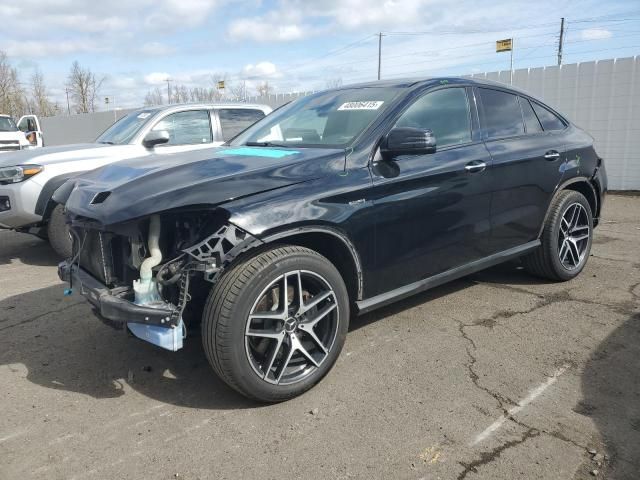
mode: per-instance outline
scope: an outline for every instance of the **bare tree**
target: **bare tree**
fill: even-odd
[[[190,93],[188,88],[184,85],[175,85],[171,96],[172,98],[172,103],[188,103],[190,99]]]
[[[155,89],[149,91],[146,95],[144,101],[144,106],[155,106],[164,104],[164,99],[163,94],[160,88],[156,87]]]
[[[28,107],[24,90],[20,84],[17,71],[9,62],[6,53],[0,50],[0,112],[8,114],[17,117],[26,111]]]
[[[247,83],[244,79],[228,86],[227,89],[229,92],[231,97],[235,100],[243,102],[246,102],[246,100],[249,95]]]
[[[257,90],[258,96],[266,97],[270,95],[273,91],[273,87],[269,84],[269,82],[265,80],[265,81],[258,85]]]
[[[94,112],[96,109],[96,100],[100,88],[105,78],[97,79],[94,73],[89,69],[82,68],[78,62],[74,60],[67,79],[67,87],[76,113],[83,113]]]
[[[31,80],[31,99],[30,103],[31,107],[30,110],[37,115],[45,117],[55,115],[60,112],[60,108],[58,104],[51,101],[45,84],[43,75],[37,68],[32,75]]]
[[[331,89],[340,87],[343,85],[343,81],[341,77],[335,77],[337,78],[333,78],[327,79],[325,81],[325,88],[327,89]]]

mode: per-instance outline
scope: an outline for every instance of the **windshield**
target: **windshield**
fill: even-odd
[[[11,132],[16,131],[18,130],[16,125],[12,118],[8,117],[0,117],[0,131],[7,132]]]
[[[229,142],[233,146],[245,145],[262,146],[323,147],[344,148],[371,124],[374,119],[380,115],[399,92],[400,88],[367,87],[327,91],[302,98],[283,107],[252,126]]]
[[[130,143],[136,135],[150,120],[157,111],[151,109],[149,110],[138,110],[127,115],[116,122],[98,137],[96,143],[103,143],[121,145]]]

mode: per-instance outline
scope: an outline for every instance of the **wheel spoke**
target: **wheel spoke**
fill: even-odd
[[[273,339],[277,339],[283,336],[283,332],[279,332],[268,330],[262,330],[250,329],[246,331],[246,335],[252,337],[268,338]]]
[[[283,320],[287,318],[286,312],[280,311],[274,311],[272,312],[259,312],[251,314],[249,317],[250,320],[262,319],[269,320],[269,319],[274,320]]]
[[[272,368],[278,353],[280,350],[283,343],[285,336],[283,331],[282,333],[277,340],[277,342],[270,359],[267,367],[264,371],[264,375],[263,378],[267,378],[271,369]]]
[[[591,234],[587,233],[579,236],[572,236],[571,238],[573,242],[578,242],[589,238],[590,235]]]
[[[580,226],[576,226],[572,229],[570,233],[575,234],[573,233],[580,232],[586,230],[588,233],[589,229],[589,226],[587,225],[584,225]]]
[[[572,259],[573,263],[574,268],[578,265],[580,260],[579,253],[576,246],[570,241],[567,242],[568,246],[568,250]]]
[[[291,344],[289,348],[286,359],[282,362],[278,371],[278,374],[276,378],[276,383],[280,383],[283,374],[291,360],[292,357],[295,352],[295,350]]]
[[[323,352],[326,355],[328,352],[327,348],[324,345],[318,337],[315,332],[312,325],[306,324],[300,324],[299,328],[303,331],[310,336],[317,345]]]
[[[305,321],[304,324],[312,328],[321,320],[327,316],[331,312],[336,308],[337,304],[335,303],[330,303],[317,313],[311,318]]]
[[[302,344],[295,334],[291,335],[291,339],[293,347],[293,352],[298,351],[310,361],[314,366],[318,367],[319,365],[318,363],[311,355]]]
[[[568,253],[568,244],[567,240],[564,240],[561,247],[559,254],[561,262],[564,262]]]
[[[305,313],[316,306],[320,303],[328,298],[333,295],[333,291],[329,290],[318,294],[313,297],[309,303],[303,306],[301,313]]]
[[[561,223],[560,227],[561,231],[563,234],[567,234],[569,232],[570,226],[569,222],[568,222],[564,216],[561,219]]]

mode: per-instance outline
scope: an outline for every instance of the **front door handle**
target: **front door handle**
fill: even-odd
[[[478,173],[484,171],[486,168],[486,163],[482,161],[472,161],[465,165],[465,170],[471,173]]]
[[[560,153],[554,150],[552,150],[545,153],[544,158],[549,161],[553,161],[557,160],[560,156]]]

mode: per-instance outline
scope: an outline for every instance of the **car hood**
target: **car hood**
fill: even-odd
[[[29,164],[34,164],[45,165],[76,160],[85,160],[95,158],[103,158],[119,155],[122,151],[130,149],[132,145],[113,145],[93,143],[77,144],[45,147],[14,152],[4,155],[0,159],[0,167]]]
[[[66,204],[67,210],[76,215],[93,219],[105,226],[176,208],[198,205],[215,206],[230,200],[302,182],[333,173],[337,174],[345,170],[345,151],[340,149],[281,149],[262,147],[221,147],[210,149],[166,155],[154,155],[143,158],[121,161],[98,169],[68,181],[54,194],[54,200]]]

